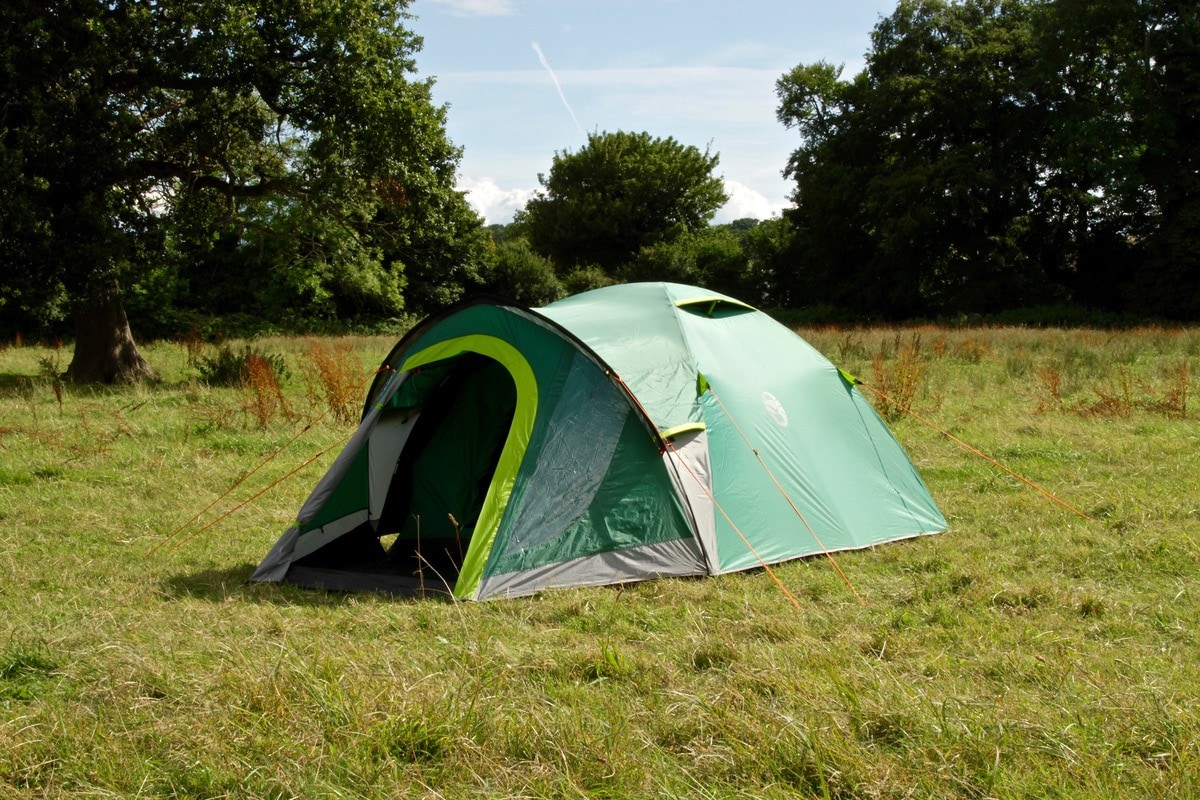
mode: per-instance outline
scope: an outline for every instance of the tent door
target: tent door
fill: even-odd
[[[516,403],[516,387],[509,372],[501,363],[471,352],[460,357],[446,379],[425,398],[420,414],[406,434],[376,522],[376,534],[385,540],[390,571],[417,576],[453,589],[511,425]]]

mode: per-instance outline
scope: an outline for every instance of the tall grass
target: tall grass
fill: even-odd
[[[876,391],[874,396],[880,399],[878,410],[886,421],[895,422],[907,413],[923,383],[926,366],[919,333],[913,333],[908,339],[897,334],[890,349],[883,343],[872,358],[873,387]],[[944,340],[938,339],[931,353],[941,356],[945,351]]]
[[[798,613],[763,572],[552,593],[484,604],[329,594],[245,582],[349,433],[317,373],[321,357],[349,365],[339,384],[365,381],[394,340],[377,338],[313,342],[280,338],[254,344],[287,360],[279,390],[293,411],[261,420],[243,411],[247,389],[200,382],[196,344],[151,344],[145,352],[165,379],[160,385],[117,390],[59,386],[39,365],[53,351],[16,345],[0,352],[0,794],[15,798],[566,797],[1095,798],[1200,797],[1200,597],[1199,423],[1189,395],[1200,331],[1151,329],[1126,332],[931,329],[804,331],[805,336],[853,375],[898,369],[896,358],[912,358],[909,407],[1082,508],[1094,521],[1082,521],[904,414],[891,423],[953,526],[943,535],[836,556],[865,607],[823,558],[782,564],[775,570],[804,607]],[[329,456],[200,535],[155,547],[241,477],[262,465],[197,524],[210,520],[329,446]],[[1088,411],[1108,395],[1126,404],[1119,415]]]
[[[329,342],[310,338],[307,342],[307,359],[312,369],[307,373],[306,390],[310,399],[315,404],[324,403],[335,419],[344,424],[354,424],[358,419],[367,382],[373,374],[364,369],[363,363],[355,351],[352,340],[342,339]]]

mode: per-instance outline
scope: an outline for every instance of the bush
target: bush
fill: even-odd
[[[285,381],[288,375],[283,354],[262,352],[247,344],[241,352],[234,351],[229,345],[221,345],[214,356],[201,357],[197,364],[200,379],[209,385],[234,386],[244,384],[250,377],[250,363],[259,360],[269,366],[277,381]]]
[[[551,261],[533,251],[526,239],[518,238],[501,242],[496,248],[482,287],[485,291],[528,306],[542,306],[559,299],[565,295],[563,286],[555,274],[554,267]]]
[[[693,246],[695,237],[685,234],[671,240],[644,247],[620,271],[621,280],[629,282],[656,281],[665,281],[686,284],[696,284],[704,282],[700,278]]]
[[[562,284],[568,296],[617,283],[604,270],[597,266],[592,265],[576,269],[562,279]]]
[[[667,281],[701,286],[742,299],[755,300],[760,293],[751,276],[751,265],[736,233],[723,227],[706,229],[697,233],[683,233],[670,240],[643,248],[621,271],[621,279],[629,281]]]

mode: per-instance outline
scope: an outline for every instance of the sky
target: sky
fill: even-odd
[[[463,150],[458,186],[489,224],[506,224],[540,186],[538,176],[549,172],[556,153],[578,152],[589,133],[625,131],[674,140],[720,156],[714,174],[723,178],[730,200],[713,218],[718,224],[746,217],[767,219],[789,205],[790,183],[780,174],[800,138],[776,120],[775,81],[795,66],[821,60],[844,65],[846,79],[862,70],[872,28],[896,7],[893,0],[461,0],[413,0],[410,27],[425,40],[416,58],[419,77],[432,77],[434,102],[448,106],[447,135]]]

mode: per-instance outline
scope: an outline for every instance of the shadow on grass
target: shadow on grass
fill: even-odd
[[[65,393],[80,397],[113,396],[127,394],[134,395],[138,389],[150,388],[155,391],[183,391],[197,382],[193,378],[187,377],[181,379],[161,380],[137,384],[79,384],[64,381],[60,384]],[[0,372],[0,397],[23,397],[39,392],[51,393],[54,381],[45,372],[31,373]]]
[[[334,607],[343,605],[353,597],[369,597],[402,604],[417,602],[450,602],[450,596],[441,592],[427,592],[425,596],[379,592],[363,592],[357,593],[330,591],[275,583],[250,583],[249,579],[257,565],[253,563],[245,563],[234,567],[179,573],[167,577],[160,581],[160,588],[164,594],[173,599],[193,598],[211,602],[222,602],[233,600],[294,606],[321,607]]]
[[[89,397],[115,395],[129,392],[133,388],[129,385],[76,384],[54,379],[44,373],[30,374],[0,373],[0,398],[20,398],[29,399],[54,397],[56,382],[62,394],[74,397]]]
[[[253,594],[252,587],[247,582],[255,567],[253,563],[245,563],[234,567],[219,569],[204,569],[199,571],[179,573],[166,577],[161,581],[160,586],[164,593],[173,598],[190,597],[213,601],[221,601],[236,597],[242,597]]]
[[[39,382],[48,386],[48,382],[40,376],[36,375],[9,373],[0,373],[0,396],[29,394]]]

